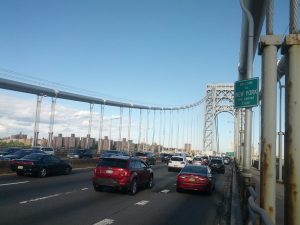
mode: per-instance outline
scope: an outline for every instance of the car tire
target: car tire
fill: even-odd
[[[207,190],[207,194],[210,195],[213,193],[214,189],[215,188],[211,185]]]
[[[131,195],[135,195],[137,192],[137,180],[135,179],[133,179],[130,185],[129,190],[129,194]]]
[[[103,187],[101,186],[94,186],[94,190],[97,192],[102,192],[103,191]]]
[[[172,171],[171,168],[168,167],[168,172],[171,172]]]
[[[46,168],[41,168],[41,170],[39,172],[39,177],[45,177],[47,175],[47,171]]]
[[[181,193],[182,191],[183,190],[177,187],[176,190],[177,192]]]
[[[147,187],[150,189],[152,189],[153,185],[153,175],[151,175],[147,184]]]
[[[67,175],[71,173],[72,169],[72,168],[68,166],[68,167],[65,168],[64,174]]]
[[[18,171],[15,173],[19,176],[23,176],[25,174],[22,172]]]

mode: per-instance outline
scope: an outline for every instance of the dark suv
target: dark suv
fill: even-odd
[[[150,166],[141,160],[133,157],[127,156],[111,156],[109,157],[100,158],[100,159],[94,171],[93,180],[94,191],[102,191],[104,187],[109,187],[114,188],[120,190],[126,190],[132,195],[136,194],[139,186],[145,186],[152,189],[153,183],[153,171]]]
[[[91,158],[93,158],[94,150],[90,149],[74,149],[76,150],[71,150],[67,155],[68,158],[73,159]]]
[[[211,168],[212,172],[225,173],[225,166],[223,160],[218,158],[213,158],[210,160],[209,167]]]
[[[155,165],[156,163],[156,159],[155,155],[151,152],[138,152],[134,155],[139,158],[145,162],[150,165]]]

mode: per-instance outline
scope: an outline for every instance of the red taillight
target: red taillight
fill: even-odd
[[[27,165],[34,165],[34,162],[23,162],[20,164]]]
[[[126,176],[127,176],[131,173],[127,170],[125,169],[120,169],[119,171],[119,175],[123,177]]]
[[[180,179],[184,179],[188,177],[183,175],[182,175],[178,175],[179,180]]]

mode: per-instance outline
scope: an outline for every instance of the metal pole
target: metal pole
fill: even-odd
[[[277,94],[277,50],[281,43],[281,36],[268,35],[261,37],[259,54],[262,54],[262,91],[261,114],[261,157],[262,155],[261,167],[260,196],[260,203],[262,208],[265,209],[272,221],[275,223],[276,211],[276,206],[275,202],[276,196],[276,126]]]
[[[100,113],[101,113],[100,118],[100,124],[99,133],[98,148],[98,153],[97,151],[98,155],[101,151],[102,149],[103,151],[102,144],[102,140],[103,124],[103,117],[104,109],[104,105],[101,104],[100,109],[101,110]]]
[[[40,118],[41,104],[43,96],[41,96],[37,95],[36,113],[35,117],[34,132],[34,136],[32,144],[32,146],[37,146],[38,144],[39,127]]]
[[[243,167],[244,177],[247,179],[251,177],[250,166],[251,168],[251,142],[252,134],[251,136],[252,130],[252,108],[246,108],[245,111],[245,141],[243,158],[244,160]],[[247,79],[251,79],[253,76],[253,70],[252,72],[253,67],[252,62],[253,64],[253,52],[254,30],[254,23],[253,18],[249,10],[246,8],[243,0],[240,0],[241,6],[244,12],[247,16],[248,22],[248,35],[249,33],[248,40],[248,45],[247,66]]]
[[[53,145],[53,129],[54,123],[55,109],[56,101],[56,97],[52,97],[51,109],[50,122],[49,128],[48,143],[48,147],[52,147]]]
[[[283,84],[282,86],[280,79],[279,82],[279,92],[280,90],[279,97],[279,125],[278,140],[279,162],[279,173],[278,182],[281,183],[283,182],[282,175],[282,168],[283,164],[282,155],[282,143],[284,132],[282,130],[282,89],[284,86]]]
[[[150,111],[148,108],[147,113],[147,117],[146,132],[146,149],[148,150],[149,143],[148,139],[149,135],[149,117]]]
[[[164,117],[163,132],[163,139],[162,143],[163,149],[164,151],[165,145],[164,147],[165,141],[165,134],[166,120],[166,112],[164,109]]]
[[[299,136],[300,130],[300,106],[299,102],[300,90],[300,75],[299,77],[300,69],[300,34],[296,34],[297,30],[293,27],[289,29],[294,33],[290,34],[285,37],[285,48],[283,52],[288,55],[288,73],[286,76],[286,89],[285,87],[286,95],[286,109],[285,116],[286,114],[285,137],[285,164],[284,162],[285,170],[285,201],[284,214],[285,218],[284,224],[293,225],[300,225],[300,162],[299,164],[300,156],[300,140]],[[291,1],[291,6],[295,7],[298,13],[298,1]],[[297,24],[297,21],[290,21],[290,24]],[[295,9],[289,9],[292,11]]]

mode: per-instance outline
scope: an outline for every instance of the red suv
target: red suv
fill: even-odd
[[[93,180],[93,184],[95,191],[102,191],[104,187],[110,187],[115,188],[120,190],[125,189],[132,195],[136,194],[139,186],[143,185],[151,189],[153,185],[153,171],[150,166],[145,163],[141,160],[137,158],[126,156],[113,156],[111,157],[104,157],[100,159],[94,171]]]

